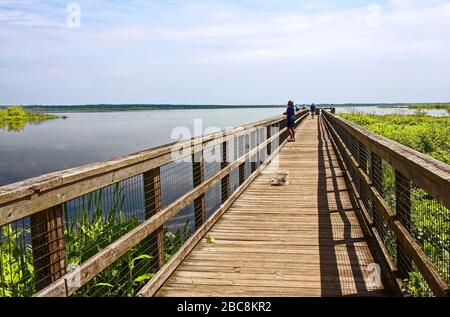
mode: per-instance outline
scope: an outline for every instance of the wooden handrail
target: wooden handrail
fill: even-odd
[[[242,156],[235,160],[195,188],[182,196],[165,208],[142,223],[89,259],[81,264],[79,270],[68,273],[36,294],[37,297],[58,296],[69,296],[118,259],[128,251],[142,241],[160,227],[168,220],[221,180],[225,176],[230,174],[233,170],[285,133],[288,129],[284,128]],[[265,124],[276,124],[285,118],[277,119],[273,120],[264,120]],[[306,116],[306,112],[299,112],[297,121],[301,120]],[[77,277],[78,283],[70,283]],[[249,132],[249,128],[235,132],[244,131]],[[228,198],[235,199],[235,195]],[[258,168],[254,173],[260,172]]]
[[[192,139],[180,142],[176,142],[103,162],[99,162],[44,175],[8,185],[0,187],[0,226],[7,224],[68,201],[107,186],[140,174],[144,172],[173,161],[172,154],[173,148],[184,149],[178,157],[180,159],[195,152],[231,139],[246,133],[250,130],[276,124],[284,120],[285,116],[277,116],[271,118],[214,133],[192,138]]]

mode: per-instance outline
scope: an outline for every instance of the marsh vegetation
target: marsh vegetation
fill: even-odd
[[[348,114],[341,114],[342,117],[364,127],[373,132],[388,138],[450,165],[450,117],[433,117],[424,115],[420,112],[412,116],[398,115],[379,115],[358,113]]]
[[[42,122],[48,120],[62,118],[58,116],[44,113],[38,109],[36,109],[29,111],[20,106],[11,106],[4,109],[0,109],[0,129],[6,129],[7,131],[18,132],[24,129],[25,125],[28,123],[34,124]]]

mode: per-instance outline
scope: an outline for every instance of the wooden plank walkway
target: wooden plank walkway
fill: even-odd
[[[155,295],[158,296],[324,296],[383,295],[383,285],[371,277],[371,264],[375,262],[367,242],[355,204],[350,197],[343,174],[325,130],[317,118],[313,120],[309,118],[299,129],[296,142],[288,143],[274,160],[242,194],[187,257]],[[276,169],[289,170],[290,185],[283,187],[270,186],[269,181]],[[216,243],[206,243],[206,236],[213,236]]]

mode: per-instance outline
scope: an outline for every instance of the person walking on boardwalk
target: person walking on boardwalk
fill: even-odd
[[[291,100],[288,101],[288,106],[286,112],[283,114],[287,116],[287,127],[291,140],[290,138],[290,142],[294,142],[295,140],[295,124],[296,118],[295,113],[294,102]]]
[[[314,104],[315,103],[311,104],[310,109],[312,119],[314,119],[314,115],[315,115],[316,108]]]

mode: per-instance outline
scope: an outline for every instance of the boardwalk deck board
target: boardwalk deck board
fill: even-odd
[[[349,194],[346,182],[331,144],[318,118],[307,120],[299,129],[296,142],[288,143],[273,161],[254,181],[216,223],[159,290],[155,296],[375,296],[384,295],[383,284],[372,283],[369,267],[375,261],[367,242],[356,205]],[[269,182],[277,169],[289,171],[289,185],[282,187],[270,186]],[[206,236],[213,236],[216,243],[207,243]]]

